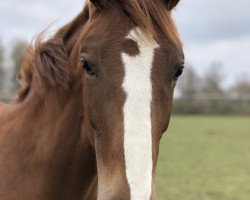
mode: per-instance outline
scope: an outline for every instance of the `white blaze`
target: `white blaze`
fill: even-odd
[[[155,41],[149,41],[144,37],[140,31],[132,30],[127,38],[134,40],[137,44],[140,51],[139,55],[131,56],[125,53],[122,53],[122,58],[125,68],[125,77],[123,83],[123,88],[126,94],[126,99],[123,110],[124,114],[124,147],[126,171],[126,175],[130,190],[130,194],[131,200],[149,200],[151,196],[152,178],[152,170],[153,166],[152,153],[151,112],[152,90],[151,72],[154,58],[155,49],[159,47]],[[139,32],[141,36],[137,36]]]

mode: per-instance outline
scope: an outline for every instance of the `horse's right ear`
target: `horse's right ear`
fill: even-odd
[[[89,0],[90,2],[95,8],[99,10],[104,8],[105,4],[105,0]]]
[[[165,5],[166,5],[167,9],[170,10],[171,10],[177,6],[177,4],[181,1],[179,0],[163,0]]]
[[[44,43],[41,43],[39,48],[38,46],[38,55],[36,59],[36,68],[35,68],[40,76],[41,77],[48,83],[53,86],[56,85],[60,85],[66,88],[67,88],[70,80],[70,67],[69,61],[68,54],[62,39],[58,38],[58,39],[54,38]]]

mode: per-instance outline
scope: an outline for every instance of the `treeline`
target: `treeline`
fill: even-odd
[[[22,60],[27,50],[28,46],[28,42],[24,40],[16,40],[11,46],[11,48],[5,47],[4,46],[1,39],[0,40],[0,98],[8,98],[7,96],[14,94],[15,94],[18,88],[17,76],[19,72]]]
[[[226,77],[222,72],[222,64],[218,63],[213,63],[203,76],[197,74],[195,70],[190,66],[186,68],[183,76],[177,86],[177,94],[174,103],[173,112],[179,114],[245,114],[250,114],[250,81],[248,76],[242,77],[239,80],[235,81],[233,85],[229,86],[223,86],[224,81]]]
[[[182,77],[178,82],[176,92],[173,108],[173,112],[177,114],[250,114],[250,84],[249,75],[245,77],[241,77],[240,79],[235,81],[233,85],[229,86],[222,86],[226,77],[222,70],[222,63],[213,63],[207,71],[200,76],[192,66],[187,66]],[[7,100],[15,95],[18,88],[17,76],[21,65],[21,62],[27,50],[28,42],[24,40],[16,40],[10,48],[6,47],[5,49],[0,39],[0,100]]]

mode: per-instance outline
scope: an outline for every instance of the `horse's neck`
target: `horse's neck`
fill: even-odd
[[[47,166],[48,180],[44,181],[50,184],[51,191],[59,199],[79,199],[80,197],[85,200],[90,199],[95,199],[91,197],[95,196],[96,182],[95,178],[97,173],[96,166],[95,152],[89,141],[88,135],[84,132],[83,121],[83,115],[82,88],[80,87],[77,91],[72,93],[69,98],[61,107],[61,112],[56,113],[53,117],[57,118],[56,123],[51,129],[52,130],[51,135],[47,134],[37,141],[41,141],[39,149],[43,152],[47,161],[46,168]],[[36,162],[38,163],[44,158],[40,155],[36,156],[41,158]],[[51,97],[53,101],[56,98]],[[47,110],[45,107],[43,110]],[[53,177],[53,181],[50,179]]]
[[[0,101],[0,107],[3,107],[5,104],[4,103]]]
[[[19,105],[5,106],[4,111],[4,115],[0,120],[1,124],[0,129],[0,200],[29,199],[79,199],[86,194],[90,189],[89,184],[93,181],[96,174],[95,154],[85,134],[82,134],[82,104],[81,95],[80,91],[71,95],[69,99],[64,101],[59,109],[55,104],[49,107],[49,102],[56,101],[57,97],[53,97],[53,95],[49,95],[40,103],[40,107],[33,107],[34,110],[30,111],[25,105]],[[28,102],[27,106],[31,105]]]
[[[45,96],[43,100],[37,101],[35,96],[24,103],[4,106],[0,111],[0,200],[11,200],[18,199],[22,200],[31,199],[41,200],[48,199],[75,200],[84,199],[96,199],[96,190],[97,186],[95,153],[93,148],[90,144],[88,136],[83,130],[82,107],[83,102],[81,98],[83,89],[79,88],[76,92],[69,94],[67,99],[63,99],[63,93],[59,95],[51,93]],[[88,13],[83,11],[70,25],[63,28],[55,37],[64,37],[65,45],[69,53],[73,51],[73,47],[77,40],[82,26],[86,22]],[[81,21],[80,19],[82,15],[86,17]]]

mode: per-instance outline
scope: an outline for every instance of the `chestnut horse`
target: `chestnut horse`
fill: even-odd
[[[113,200],[117,199],[126,200],[155,200],[154,182],[160,139],[167,128],[169,122],[174,89],[178,78],[182,74],[184,59],[182,45],[171,15],[172,10],[180,0],[89,0],[83,12],[78,15],[73,21],[59,30],[52,39],[36,52],[38,62],[34,66],[32,72],[23,83],[26,89],[22,89],[19,100],[12,105],[2,107],[0,112],[5,114],[1,114],[0,143],[0,199],[6,200],[19,199],[84,199]],[[65,50],[58,54],[56,48],[52,49],[51,41],[57,41],[61,37]],[[83,75],[82,82],[74,89]],[[80,74],[80,68],[84,68],[84,73]],[[70,61],[65,63],[67,55]]]
[[[81,32],[70,54],[70,66],[82,67],[84,71],[83,84],[84,125],[83,134],[89,135],[90,143],[95,149],[98,180],[97,200],[155,200],[154,181],[160,140],[169,123],[174,89],[178,78],[182,73],[184,66],[184,56],[181,42],[175,25],[171,15],[174,7],[178,4],[179,0],[89,0],[87,4],[88,19],[81,29]]]

